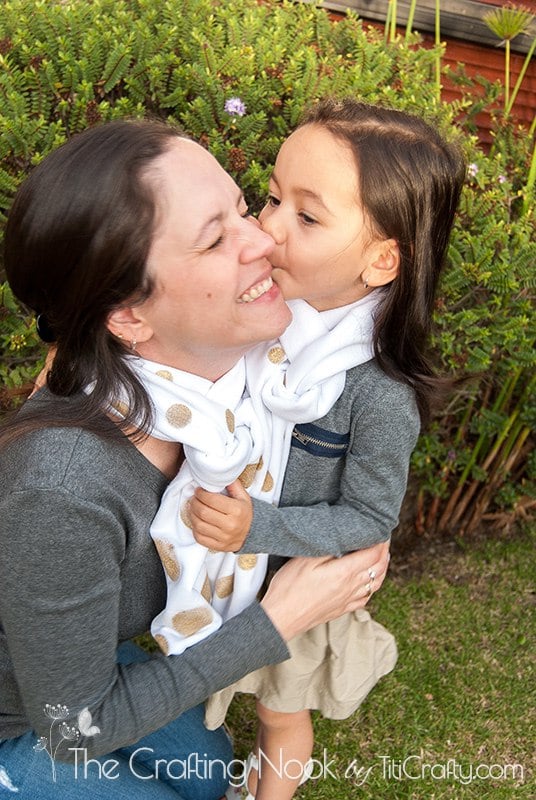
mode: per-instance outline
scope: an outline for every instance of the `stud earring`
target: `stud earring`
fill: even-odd
[[[367,290],[369,287],[368,279],[366,278],[364,278],[363,281],[364,288]]]
[[[133,353],[135,350],[137,345],[137,341],[136,339],[132,339],[130,343],[130,349]]]

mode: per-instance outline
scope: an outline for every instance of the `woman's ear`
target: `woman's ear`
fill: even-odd
[[[394,280],[397,276],[399,272],[400,260],[400,253],[398,245],[395,239],[389,239],[379,242],[375,247],[375,251],[372,261],[366,271],[367,282],[370,287],[377,287],[386,285]]]
[[[153,330],[141,314],[137,311],[136,307],[122,306],[113,310],[108,316],[106,326],[111,333],[118,338],[123,340],[127,343],[139,343],[148,341],[153,335]]]

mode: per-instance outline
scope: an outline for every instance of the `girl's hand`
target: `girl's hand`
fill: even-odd
[[[198,543],[211,549],[219,551],[232,552],[238,551],[242,546],[249,532],[253,518],[253,505],[250,497],[238,479],[237,480],[227,487],[228,496],[217,493],[212,493],[200,488],[196,489],[189,507],[194,537]]]

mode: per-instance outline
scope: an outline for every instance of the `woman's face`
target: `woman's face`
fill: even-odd
[[[147,177],[152,183],[157,201],[156,230],[148,258],[148,272],[154,280],[154,290],[148,300],[136,308],[153,332],[148,339],[138,344],[137,350],[143,357],[215,380],[231,368],[242,355],[255,344],[279,336],[290,322],[291,317],[280,290],[271,278],[272,270],[268,258],[273,248],[273,241],[247,213],[247,207],[240,189],[207,151],[197,144],[178,137],[168,151],[155,160]]]

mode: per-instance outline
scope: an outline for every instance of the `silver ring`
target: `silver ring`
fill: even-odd
[[[368,574],[371,581],[375,581],[374,580],[376,576],[376,571],[371,568],[368,569]]]
[[[367,595],[368,596],[370,596],[372,593],[372,582],[368,582],[365,586],[364,588],[366,589]]]

